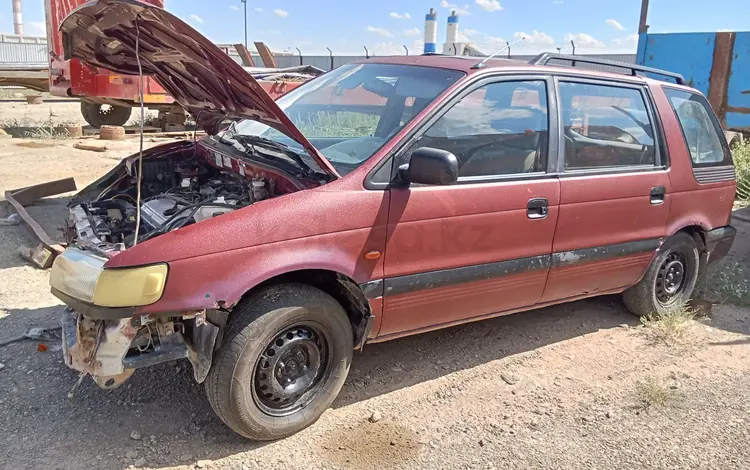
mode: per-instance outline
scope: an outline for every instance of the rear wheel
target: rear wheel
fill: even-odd
[[[214,362],[206,382],[208,399],[217,415],[234,431],[250,439],[267,440],[282,438],[299,431],[315,422],[331,404],[341,389],[348,373],[353,353],[353,335],[351,325],[345,311],[332,297],[316,288],[302,284],[286,284],[270,287],[257,293],[237,307],[230,318],[220,349],[216,352]]]
[[[640,282],[623,293],[623,300],[628,309],[636,315],[641,316],[652,314],[659,315],[684,305],[690,300],[698,278],[700,265],[700,257],[696,242],[689,234],[680,232],[668,239],[662,246],[649,267],[647,273]]]
[[[132,108],[128,107],[108,105],[104,105],[85,101],[81,101],[81,113],[88,124],[95,128],[99,128],[104,125],[115,126],[123,126],[130,119]]]

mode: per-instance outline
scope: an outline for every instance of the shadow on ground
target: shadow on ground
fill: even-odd
[[[201,386],[193,382],[191,365],[187,362],[164,364],[138,371],[121,388],[108,392],[100,390],[86,378],[69,399],[67,395],[77,380],[77,375],[63,366],[60,351],[37,352],[35,343],[23,342],[0,349],[0,361],[6,364],[1,392],[5,395],[0,425],[10,439],[23,443],[24,456],[6,456],[34,467],[54,461],[66,468],[91,467],[126,468],[130,462],[122,458],[137,445],[129,436],[135,429],[145,436],[155,435],[154,451],[149,454],[149,465],[161,467],[193,459],[217,459],[256,448],[263,444],[249,442],[234,434],[216,418],[206,400]],[[635,325],[638,321],[623,308],[618,297],[606,297],[508,316],[374,345],[367,345],[362,353],[356,353],[350,375],[333,407],[339,408],[462,370],[625,323]],[[50,308],[42,311],[10,310],[10,316],[50,314]],[[101,442],[105,438],[107,447],[87,448],[87,443]]]

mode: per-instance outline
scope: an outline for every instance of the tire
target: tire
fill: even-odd
[[[671,237],[662,245],[643,278],[634,286],[623,292],[623,300],[627,308],[633,313],[638,316],[654,315],[659,316],[677,307],[684,305],[690,300],[700,272],[700,254],[696,243],[692,236],[686,233],[680,232]],[[667,280],[671,271],[672,276],[671,281]],[[679,275],[680,265],[682,269],[682,276]]]
[[[321,290],[304,284],[284,284],[266,288],[243,301],[230,316],[220,348],[215,353],[212,367],[205,383],[208,400],[216,413],[226,425],[239,434],[254,440],[273,440],[291,435],[314,423],[331,404],[341,390],[349,370],[353,354],[353,336],[351,324],[344,310],[338,302]]]
[[[130,119],[132,108],[119,106],[110,106],[104,110],[102,104],[81,101],[81,113],[88,124],[97,129],[104,125],[115,126],[122,126]]]

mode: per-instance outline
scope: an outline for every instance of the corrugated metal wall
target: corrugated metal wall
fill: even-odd
[[[44,67],[48,64],[46,40],[42,38],[20,38],[16,36],[0,36],[0,67]],[[311,55],[302,57],[302,64],[314,66],[324,70],[331,70],[331,57],[327,55]],[[290,67],[300,65],[300,57],[291,55],[275,55],[278,67]],[[603,54],[592,56],[596,57],[630,63],[635,63],[635,54]],[[364,59],[366,56],[333,56],[333,68],[358,60]],[[521,60],[529,60],[535,56],[531,55],[516,55],[510,57]],[[230,55],[235,61],[240,62],[239,56],[230,49]],[[258,56],[252,55],[257,66],[262,66],[262,62]],[[587,66],[595,69],[608,70],[608,68],[599,66]],[[31,43],[27,41],[40,41],[37,43]]]

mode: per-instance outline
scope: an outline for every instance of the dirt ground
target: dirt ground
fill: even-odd
[[[127,468],[330,469],[416,468],[445,469],[656,469],[747,469],[750,449],[750,309],[728,305],[714,306],[712,317],[690,324],[689,341],[677,347],[654,343],[643,325],[624,308],[618,297],[605,297],[508,316],[367,347],[355,357],[351,373],[338,399],[314,426],[288,439],[270,443],[251,443],[235,435],[214,416],[186,361],[139,370],[122,388],[105,393],[87,379],[68,396],[78,377],[63,365],[59,345],[52,343],[46,352],[38,352],[36,342],[24,341],[0,348],[0,469],[123,469]],[[102,154],[73,149],[70,140],[0,139],[0,195],[4,190],[73,175],[81,188],[138,148],[136,139],[113,144],[112,149]],[[16,254],[19,247],[33,243],[23,226],[0,227],[0,343],[32,326],[57,326],[61,303],[48,293],[47,272],[36,269]],[[63,221],[65,196],[35,204],[31,209],[51,231]],[[750,223],[736,219],[740,233],[731,260],[747,265],[750,251]],[[0,218],[10,214],[9,204],[0,201]],[[381,417],[371,422],[373,411]]]

